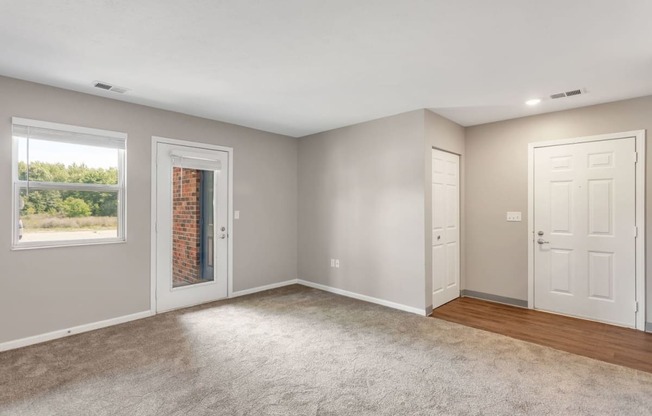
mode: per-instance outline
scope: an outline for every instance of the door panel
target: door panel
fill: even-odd
[[[226,297],[228,281],[228,245],[227,241],[228,209],[228,152],[159,143],[156,148],[157,156],[156,201],[156,263],[157,283],[156,288],[157,312],[189,306]]]
[[[590,180],[588,185],[589,193],[588,201],[589,235],[594,236],[613,236],[612,228],[613,206],[612,187],[613,179],[600,179],[598,180]]]
[[[636,315],[633,307],[636,293],[635,280],[635,138],[620,139],[536,148],[534,154],[534,210],[535,242],[534,265],[535,276],[534,299],[535,308],[627,326],[634,327]]]
[[[459,203],[460,199],[459,178],[459,156],[449,153],[433,149],[432,154],[432,256],[433,308],[438,307],[458,297],[460,293],[460,232]]]
[[[443,245],[437,245],[432,247],[433,275],[433,294],[439,294],[445,290],[445,279],[447,270],[446,269],[446,256],[445,249]]]
[[[614,253],[589,252],[589,296],[594,299],[613,301],[614,287],[613,258]]]
[[[572,190],[573,182],[571,181],[555,181],[550,183],[550,194],[551,232],[556,233],[563,233],[572,234],[572,225],[571,227],[573,216]]]
[[[459,251],[459,246],[455,243],[449,243],[447,245],[446,262],[448,270],[447,271],[447,278],[448,276],[446,288],[453,288],[458,285],[459,275],[458,267],[459,261],[458,255]]]
[[[573,272],[572,262],[573,254],[573,250],[559,249],[552,249],[550,253],[550,291],[556,293],[568,295],[573,295],[573,286],[572,282]]]

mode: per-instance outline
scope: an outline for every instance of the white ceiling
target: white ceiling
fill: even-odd
[[[295,136],[300,136],[416,109],[429,108],[465,126],[652,94],[652,0],[637,0],[257,0],[0,0],[0,74],[22,79]],[[588,88],[588,95],[544,102],[535,108],[525,107],[524,100],[578,88]],[[95,79],[132,89],[124,95],[101,91],[90,86]]]

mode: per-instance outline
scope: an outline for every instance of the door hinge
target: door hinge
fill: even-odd
[[[635,301],[634,304],[634,312],[638,312],[638,301]]]
[[[638,152],[634,152],[634,156],[633,157],[634,163],[637,163],[638,161]]]
[[[638,236],[638,227],[636,226],[634,226],[634,237],[637,238]]]

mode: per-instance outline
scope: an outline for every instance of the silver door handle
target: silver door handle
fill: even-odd
[[[537,241],[537,243],[541,245],[545,244],[549,244],[549,241],[545,241],[543,238],[539,238]]]
[[[222,234],[218,237],[221,239],[225,239],[226,238],[226,234]]]

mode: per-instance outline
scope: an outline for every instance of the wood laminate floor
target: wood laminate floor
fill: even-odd
[[[591,358],[652,373],[652,334],[626,328],[533,310],[520,308],[471,298],[459,298],[434,310],[432,316],[441,319],[523,340]]]

